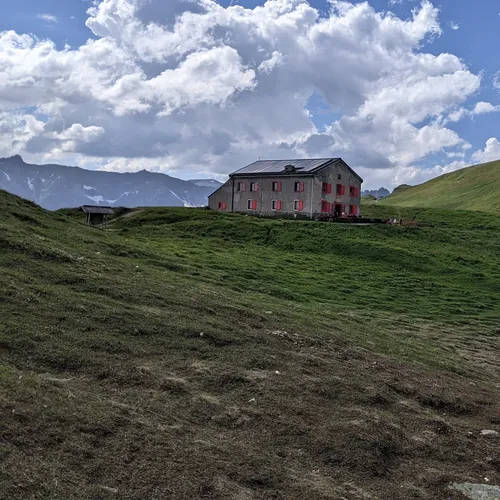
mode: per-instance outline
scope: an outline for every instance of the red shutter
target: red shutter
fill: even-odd
[[[252,210],[256,210],[257,208],[257,200],[252,200]]]
[[[246,183],[241,183],[241,191],[244,192],[246,191]]]
[[[304,206],[304,202],[301,200],[300,199],[298,206],[298,210],[301,211],[302,211]]]
[[[278,191],[281,192],[282,190],[282,182],[278,182]]]
[[[346,186],[342,185],[341,194],[343,197],[345,194],[345,187]]]
[[[330,212],[331,207],[331,203],[329,202],[327,202],[327,210],[325,211]]]
[[[329,182],[327,185],[327,192],[329,195],[332,191],[332,186]]]
[[[299,191],[302,192],[304,191],[304,182],[300,182]]]
[[[256,183],[255,182],[254,187],[255,192],[257,192],[259,189],[259,185],[260,184]]]
[[[277,200],[276,207],[277,210],[281,210],[281,200]]]

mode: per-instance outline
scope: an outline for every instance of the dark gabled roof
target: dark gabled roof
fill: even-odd
[[[98,206],[88,205],[84,205],[80,207],[80,210],[84,212],[84,213],[99,214],[114,214],[114,211],[108,206]]]
[[[271,175],[286,175],[295,176],[303,174],[311,175],[324,168],[339,162],[362,182],[363,180],[345,161],[340,158],[318,158],[316,159],[297,159],[275,160],[259,160],[230,174],[229,177]]]
[[[339,158],[321,158],[317,159],[298,159],[276,160],[259,160],[232,173],[231,176],[254,174],[268,174],[309,173],[326,165],[339,160]],[[285,168],[293,165],[294,169],[289,172]]]

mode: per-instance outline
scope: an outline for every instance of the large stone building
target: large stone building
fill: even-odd
[[[227,182],[209,196],[209,208],[220,211],[257,213],[264,215],[297,214],[313,217],[319,214],[329,213],[338,216],[359,215],[360,198],[362,178],[357,174],[340,158],[325,158],[321,159],[273,160],[257,161],[231,174]]]

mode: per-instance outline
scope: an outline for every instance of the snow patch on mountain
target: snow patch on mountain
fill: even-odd
[[[182,202],[184,207],[193,207],[193,205],[189,203],[189,202],[182,198],[177,195],[176,193],[169,189],[170,193]]]
[[[128,191],[123,193],[116,199],[112,200],[111,199],[105,200],[110,204],[116,204],[116,202],[120,200],[122,197],[127,196],[130,194]]]
[[[223,184],[222,183],[214,179],[192,179],[188,181],[198,186],[205,187],[213,187],[214,189],[219,187]]]
[[[27,181],[30,189],[33,191],[35,190],[32,182],[33,179],[32,179],[28,177],[27,176]]]
[[[6,177],[8,181],[11,181],[11,179],[10,175],[3,171],[2,171],[3,173]]]
[[[83,186],[84,190],[96,190],[96,188],[84,184]]]

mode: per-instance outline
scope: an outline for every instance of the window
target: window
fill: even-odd
[[[331,203],[326,200],[322,200],[321,205],[321,212],[323,212],[325,213],[330,211]]]
[[[294,184],[294,191],[297,192],[303,192],[304,190],[304,182],[296,181]]]
[[[272,203],[272,209],[275,210],[281,210],[281,200],[273,200]]]
[[[253,192],[257,192],[259,189],[259,184],[255,182],[251,182],[253,183],[250,183],[250,191]]]
[[[341,174],[338,174],[338,180],[341,180],[341,176],[342,178]]]
[[[328,183],[324,182],[323,181],[322,188],[322,192],[325,194],[330,194],[332,190],[332,185]]]
[[[304,202],[301,200],[294,200],[294,211],[303,211],[304,206]]]
[[[355,205],[349,205],[349,214],[352,215],[357,215],[357,206]]]
[[[247,209],[250,210],[257,210],[257,200],[255,200],[250,199],[247,203]]]
[[[336,187],[336,194],[340,196],[346,195],[345,194],[345,186],[344,186],[341,184],[337,184]]]
[[[246,190],[246,183],[242,182],[238,182],[237,185],[237,191],[240,192],[245,192]]]
[[[226,203],[224,202],[219,202],[218,205],[218,209],[222,210],[226,210]]]
[[[277,192],[281,192],[282,190],[282,183],[280,182],[273,181],[272,184],[272,191]]]
[[[350,186],[349,191],[349,195],[352,197],[357,197],[359,194],[359,189],[355,186]]]

